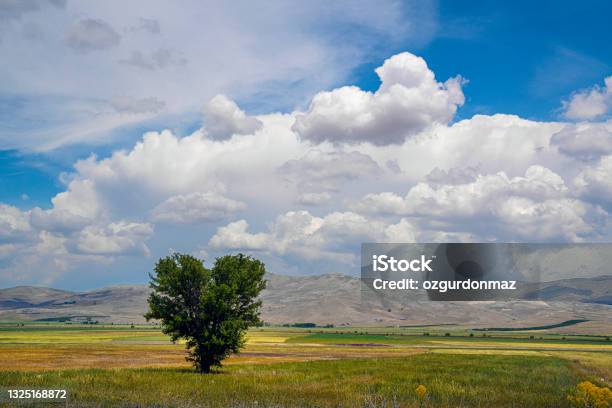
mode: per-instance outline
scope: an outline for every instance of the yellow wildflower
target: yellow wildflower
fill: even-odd
[[[609,408],[612,403],[612,391],[607,387],[599,387],[588,381],[583,381],[577,385],[576,389],[567,397],[573,407],[596,408]]]
[[[419,398],[419,399],[423,399],[426,393],[427,393],[427,389],[424,385],[420,384],[415,390]]]

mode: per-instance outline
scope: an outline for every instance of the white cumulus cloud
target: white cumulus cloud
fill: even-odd
[[[585,168],[578,174],[574,180],[574,184],[576,185],[577,193],[587,200],[600,204],[610,209],[612,208],[612,154],[601,158],[599,162]]]
[[[564,127],[561,131],[553,135],[551,139],[551,144],[557,147],[561,153],[569,156],[588,161],[598,159],[602,156],[612,154],[612,121],[601,123],[591,123],[569,124]]]
[[[524,176],[510,178],[503,172],[478,176],[472,181],[460,184],[430,184],[426,182],[420,182],[409,190],[404,198],[392,192],[366,195],[355,207],[361,212],[407,215],[421,217],[428,223],[439,219],[451,228],[469,231],[487,228],[489,232],[480,230],[480,235],[485,237],[489,234],[509,238],[580,240],[583,235],[592,232],[592,228],[585,219],[589,208],[584,203],[568,196],[569,190],[564,181],[559,175],[541,166],[530,166]]]
[[[138,254],[148,255],[149,249],[143,242],[153,234],[153,229],[151,224],[127,222],[121,221],[119,222],[114,222],[104,226],[96,225],[92,225],[85,228],[80,232],[74,244],[78,253],[97,255],[115,255]]]
[[[177,195],[169,198],[157,206],[152,211],[152,216],[155,221],[174,223],[189,223],[203,221],[216,221],[224,218],[238,211],[246,210],[246,204],[241,202],[224,197],[222,195],[212,192],[197,192],[184,195]]]
[[[328,152],[316,149],[311,149],[302,157],[288,161],[278,168],[278,172],[284,179],[297,186],[300,191],[336,191],[344,184],[352,180],[371,178],[381,174],[381,170],[377,163],[368,155],[355,151],[348,152],[338,151]]]
[[[262,122],[256,118],[247,115],[244,111],[240,109],[236,103],[224,95],[217,95],[209,101],[208,105],[204,108],[204,125],[207,135],[214,139],[220,140],[224,140],[229,138],[235,134],[241,135],[254,133],[262,127]]]
[[[24,238],[30,230],[29,217],[17,208],[12,206],[0,203],[0,243],[18,241]]]
[[[403,219],[397,224],[388,224],[381,221],[369,219],[362,215],[351,212],[334,212],[321,217],[314,216],[309,211],[291,211],[277,217],[266,232],[252,233],[248,231],[249,225],[246,220],[240,220],[219,228],[209,241],[209,245],[214,248],[264,251],[280,255],[292,255],[311,260],[322,258],[340,263],[353,264],[356,258],[353,246],[357,246],[364,241],[379,241],[394,242],[415,241],[416,233],[414,228],[407,220]]]
[[[389,58],[376,71],[381,81],[379,89],[375,93],[364,91],[354,86],[348,86],[315,95],[307,112],[296,117],[296,122],[293,128],[302,138],[317,143],[328,141],[335,143],[351,143],[368,142],[376,145],[401,144],[406,138],[415,134],[435,123],[446,124],[452,119],[458,107],[464,104],[464,97],[461,87],[463,80],[459,77],[450,79],[443,83],[437,82],[434,75],[423,59],[412,54],[405,52]]]
[[[581,120],[591,120],[602,116],[608,113],[612,106],[612,75],[604,79],[604,87],[596,86],[590,89],[574,93],[568,101],[564,101],[563,106],[565,116],[570,119]]]
[[[327,192],[323,192],[319,193],[305,193],[299,194],[296,199],[296,203],[309,206],[313,206],[326,204],[330,202],[332,198],[331,194]]]

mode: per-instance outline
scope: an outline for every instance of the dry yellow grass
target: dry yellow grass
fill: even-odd
[[[185,361],[185,350],[183,345],[170,343],[161,345],[116,343],[107,342],[94,344],[46,344],[42,346],[38,344],[0,344],[0,371],[12,371],[16,370],[27,371],[52,370],[82,368],[134,368],[157,367],[187,367],[191,366]],[[406,356],[424,352],[425,351],[406,347],[362,347],[352,346],[342,347],[326,345],[326,346],[309,344],[252,342],[248,344],[242,353],[231,357],[224,364],[228,365],[245,364],[261,364],[354,358],[392,357]]]
[[[563,349],[582,350],[586,351],[593,350],[612,352],[612,344],[584,344],[573,342],[564,343],[542,342],[535,340],[531,340],[507,342],[499,340],[493,341],[485,341],[479,340],[478,342],[473,344],[479,348],[490,348],[494,349],[499,348],[524,349]],[[433,345],[457,346],[461,344],[460,341],[454,340],[435,340],[428,342]]]
[[[77,368],[124,368],[147,367],[167,367],[183,365],[188,366],[184,358],[185,354],[184,349],[180,346],[124,345],[120,346],[104,345],[72,345],[61,344],[57,345],[34,346],[26,345],[6,345],[0,346],[0,371],[23,370],[33,371],[42,370],[51,370]]]

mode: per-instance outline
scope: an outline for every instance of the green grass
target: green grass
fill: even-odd
[[[480,330],[454,325],[430,325],[424,326],[379,327],[344,327],[324,328],[320,327],[308,329],[277,327],[267,327],[255,329],[259,331],[269,331],[293,333],[315,333],[377,335],[410,336],[421,336],[425,333],[429,333],[432,336],[443,336],[447,333],[454,337],[468,337],[472,334],[476,337],[481,337],[529,339],[530,335],[536,338],[566,340],[593,340],[597,341],[604,340],[610,341],[612,334],[609,327],[603,328],[595,334],[572,334],[566,333],[564,334],[556,333],[553,328],[533,330],[528,330],[528,328],[522,328],[514,330],[507,330],[501,327],[499,331],[493,330]]]
[[[572,319],[574,320],[569,320],[554,324],[548,325],[537,326],[518,328],[495,328],[473,329],[476,331],[534,331],[549,330],[549,329],[565,327],[590,321],[586,319]]]
[[[0,385],[36,388],[67,388],[71,394],[70,406],[130,406],[145,405],[168,406],[207,406],[216,407],[239,406],[337,406],[352,407],[367,406],[369,402],[389,406],[394,399],[400,406],[417,407],[418,402],[414,389],[421,383],[428,388],[426,407],[565,407],[567,390],[579,380],[567,360],[550,357],[482,355],[422,354],[403,358],[344,360],[258,365],[230,366],[213,375],[198,375],[189,370],[177,369],[66,370],[39,373],[17,372],[0,372]]]
[[[604,338],[592,337],[575,337],[562,339],[562,336],[550,336],[540,339],[538,338],[530,339],[528,335],[512,337],[508,336],[497,336],[493,337],[493,334],[483,337],[474,336],[474,337],[464,334],[447,336],[438,334],[429,336],[417,335],[380,334],[342,333],[318,332],[290,338],[286,342],[303,343],[364,344],[391,344],[424,345],[436,344],[442,341],[463,344],[477,345],[484,343],[509,343],[528,346],[535,344],[541,345],[546,344],[571,347],[577,345],[609,346],[612,351],[612,342],[608,341]]]

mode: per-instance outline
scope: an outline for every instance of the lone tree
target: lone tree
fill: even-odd
[[[159,319],[162,324],[162,331],[170,335],[172,340],[185,339],[189,352],[188,361],[192,361],[196,369],[202,373],[209,373],[211,368],[221,366],[221,361],[242,348],[245,342],[244,337],[247,327],[261,324],[259,317],[261,301],[255,300],[266,284],[264,279],[265,265],[258,260],[242,254],[225,256],[217,258],[212,269],[205,268],[201,260],[189,255],[181,254],[174,254],[159,260],[155,266],[154,273],[150,275],[150,286],[153,290],[148,299],[149,310],[145,315],[146,320]]]

